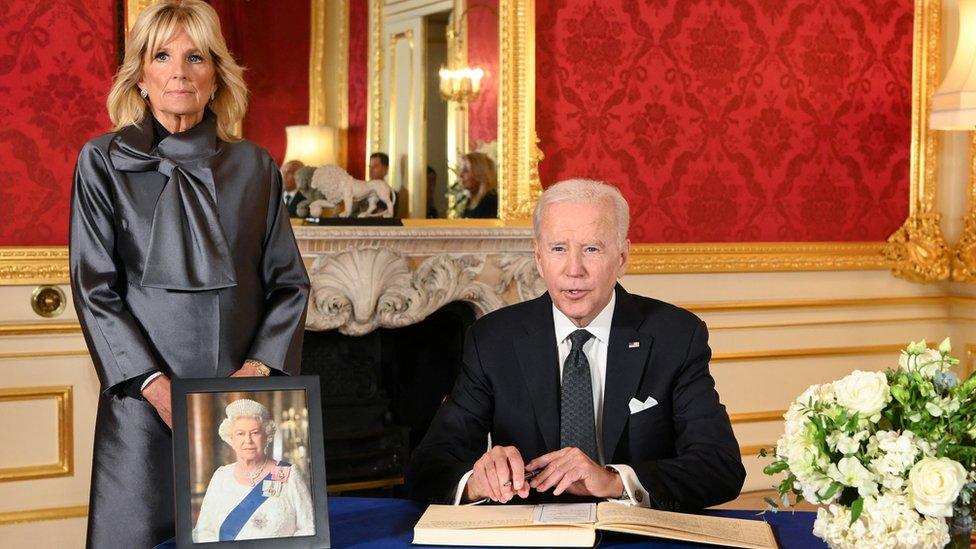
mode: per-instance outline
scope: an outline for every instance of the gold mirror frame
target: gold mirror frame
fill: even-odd
[[[499,62],[500,70],[498,152],[499,220],[507,224],[520,224],[528,221],[542,189],[538,173],[538,164],[542,157],[535,131],[535,0],[499,0]],[[383,72],[387,55],[383,47],[383,27],[382,8],[385,0],[369,0],[369,60],[368,81],[367,148],[372,151],[385,149],[383,142],[386,99],[382,85]],[[498,225],[492,220],[466,220],[463,226]],[[312,89],[312,97],[322,94],[320,90]],[[430,224],[441,222],[456,225],[445,220],[430,221]],[[313,52],[324,44],[313,44]],[[339,0],[344,5],[348,0]]]

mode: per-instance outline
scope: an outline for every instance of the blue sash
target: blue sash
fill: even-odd
[[[268,473],[262,480],[255,485],[252,489],[227,516],[221,525],[219,532],[219,541],[233,541],[242,529],[250,519],[254,512],[263,504],[267,497],[263,495],[263,480],[271,480],[272,473]],[[278,466],[283,467],[291,465],[283,460],[278,463]]]

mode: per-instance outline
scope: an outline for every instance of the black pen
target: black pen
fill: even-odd
[[[524,471],[524,481],[529,481],[540,473],[541,469],[540,470],[528,471]],[[512,481],[509,481],[505,483],[504,482],[503,487],[509,487],[512,485]]]

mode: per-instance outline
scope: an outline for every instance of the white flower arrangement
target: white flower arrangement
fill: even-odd
[[[940,548],[959,539],[968,548],[976,495],[976,374],[962,384],[950,368],[959,362],[950,356],[951,348],[948,337],[937,349],[929,349],[924,341],[911,343],[899,358],[899,368],[882,372],[856,371],[835,382],[808,387],[786,411],[784,433],[778,440],[773,461],[764,471],[771,475],[786,473],[778,487],[779,501],[767,498],[772,510],[804,500],[820,505],[813,533],[834,548],[851,548],[868,542],[880,548]]]

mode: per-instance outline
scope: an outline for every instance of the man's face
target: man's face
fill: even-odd
[[[291,192],[296,190],[297,186],[295,179],[295,174],[303,165],[300,161],[292,160],[285,163],[281,168],[283,180],[283,186],[285,191]]]
[[[610,301],[616,280],[624,274],[629,256],[629,241],[625,241],[623,246],[618,246],[613,207],[608,203],[591,204],[581,203],[557,203],[545,207],[542,213],[539,235],[535,242],[535,258],[538,270],[556,307],[580,327],[586,327]]]
[[[388,171],[388,167],[383,165],[381,159],[378,157],[374,157],[370,159],[369,166],[369,176],[370,180],[379,179],[384,179],[386,176]]]

